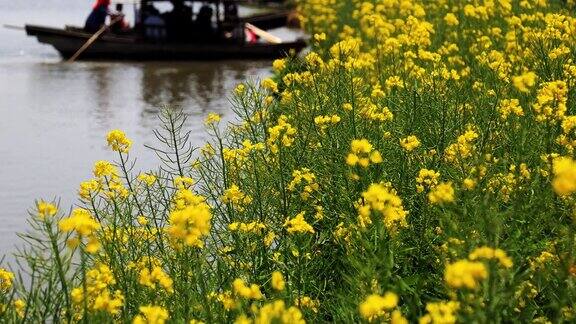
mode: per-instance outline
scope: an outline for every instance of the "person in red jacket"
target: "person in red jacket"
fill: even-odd
[[[92,10],[86,21],[84,29],[88,32],[92,32],[93,33],[99,30],[105,23],[107,17],[109,13],[110,0],[96,0]]]

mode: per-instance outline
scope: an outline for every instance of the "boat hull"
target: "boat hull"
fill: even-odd
[[[206,43],[154,43],[142,41],[130,36],[118,36],[107,34],[98,39],[87,49],[81,54],[80,59],[101,60],[202,60],[229,59],[270,59],[284,56],[291,51],[300,52],[306,45],[303,40],[278,44],[239,44],[230,42]],[[37,37],[39,42],[51,45],[65,58],[71,57],[90,38],[92,34],[76,31],[30,25],[26,25],[26,31],[28,35]]]

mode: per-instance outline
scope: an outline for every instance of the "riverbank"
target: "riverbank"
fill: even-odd
[[[4,273],[4,304],[11,305],[3,316],[40,321],[46,316],[91,321],[111,320],[158,323],[170,321],[260,323],[344,322],[441,323],[468,322],[565,322],[574,320],[574,220],[576,184],[574,95],[576,19],[560,4],[541,1],[460,3],[442,2],[383,1],[376,4],[317,0],[304,2],[299,9],[312,38],[311,51],[302,58],[291,57],[273,62],[275,76],[259,84],[243,83],[235,88],[232,103],[241,121],[223,133],[219,114],[209,114],[204,123],[211,140],[193,153],[181,115],[171,109],[164,112],[156,150],[161,160],[161,168],[141,174],[130,172],[131,135],[115,129],[106,135],[108,146],[117,156],[115,164],[103,160],[94,165],[93,177],[82,184],[79,193],[81,208],[65,214],[48,202],[38,204],[31,221],[39,230],[28,259],[37,279],[30,288],[13,281]],[[50,254],[33,255],[45,245]]]

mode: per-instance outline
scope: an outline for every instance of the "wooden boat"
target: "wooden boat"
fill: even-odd
[[[246,42],[244,34],[244,24],[249,23],[263,29],[275,28],[286,24],[288,12],[260,15],[249,17],[238,17],[233,21],[222,19],[223,15],[219,12],[221,0],[203,1],[215,6],[216,10],[216,27],[208,37],[191,30],[185,38],[176,40],[168,38],[149,38],[143,28],[137,28],[127,33],[117,34],[110,32],[105,33],[96,40],[81,54],[80,59],[130,60],[183,60],[206,59],[239,59],[272,58],[284,56],[291,51],[298,52],[306,46],[305,41],[301,39],[294,41],[276,43]],[[55,28],[33,25],[26,25],[25,29],[28,35],[37,37],[39,42],[51,45],[65,58],[69,58],[94,35],[77,27]],[[141,0],[141,7],[153,2],[161,0]],[[231,31],[235,31],[237,35],[240,29],[240,37],[231,36]],[[198,0],[181,0],[188,2],[195,2]]]

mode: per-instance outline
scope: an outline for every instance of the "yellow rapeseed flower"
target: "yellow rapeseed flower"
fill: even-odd
[[[398,303],[398,296],[392,292],[388,292],[383,296],[376,294],[369,295],[359,306],[359,311],[361,316],[365,319],[370,321],[377,317],[383,316],[385,311],[390,310],[396,307]]]
[[[271,284],[274,289],[278,291],[280,291],[284,290],[285,286],[285,283],[284,278],[281,272],[277,271],[274,271],[272,274],[271,280]]]
[[[204,122],[207,126],[217,123],[221,120],[221,116],[219,114],[213,113],[209,113]]]
[[[440,204],[451,203],[455,201],[454,189],[451,182],[443,182],[432,188],[428,194],[428,198],[431,204]]]
[[[400,144],[403,149],[408,152],[410,152],[420,146],[420,142],[418,138],[414,135],[410,135],[405,138],[400,139]]]
[[[49,217],[54,216],[57,212],[57,208],[54,204],[46,202],[42,200],[38,202],[37,203],[38,218],[43,219],[46,217]]]
[[[473,261],[480,259],[488,259],[486,260],[494,259],[498,261],[500,265],[506,268],[510,268],[513,266],[513,262],[511,258],[507,256],[506,252],[501,249],[496,249],[485,246],[477,248],[469,254],[469,259]]]
[[[0,268],[0,292],[4,292],[5,293],[13,286],[14,274],[11,272],[3,268]]]
[[[455,324],[457,321],[457,312],[460,307],[459,303],[455,301],[449,301],[447,302],[443,302],[427,303],[426,308],[427,314],[419,319],[419,324]]]
[[[202,197],[193,194],[185,189],[180,192],[189,192],[189,205],[185,206],[181,209],[174,210],[169,214],[168,225],[166,231],[169,237],[188,246],[198,247],[201,248],[204,246],[203,237],[209,234],[211,227],[212,214],[209,206]]]
[[[261,85],[264,89],[270,90],[271,92],[276,93],[278,92],[278,87],[277,83],[270,78],[265,78],[267,79],[262,80]]]
[[[368,225],[372,223],[371,215],[372,211],[377,212],[381,215],[384,223],[388,230],[395,232],[398,228],[407,226],[406,221],[406,217],[408,213],[403,207],[401,198],[396,193],[396,191],[385,184],[371,184],[367,190],[362,193],[363,200],[363,204],[358,204],[357,208],[358,212],[358,218],[360,227],[364,228]]]
[[[151,271],[149,268],[144,268],[140,271],[139,276],[139,283],[150,288],[155,289],[158,284],[169,293],[174,293],[173,286],[173,280],[165,273],[161,267],[157,266],[153,266]]]
[[[558,157],[553,162],[553,171],[554,177],[552,182],[552,186],[555,192],[560,196],[566,196],[570,195],[576,191],[576,161],[568,157]]]
[[[97,230],[100,228],[100,224],[93,217],[89,211],[85,209],[81,208],[77,208],[72,211],[71,215],[67,218],[62,219],[59,223],[59,227],[61,231],[68,232],[75,232],[81,237],[86,237],[93,234]]]
[[[488,271],[484,263],[465,260],[459,260],[446,266],[444,278],[449,287],[456,288],[463,288],[476,289],[480,281],[486,279],[488,276]]]
[[[277,300],[270,303],[264,304],[261,308],[257,310],[255,315],[254,324],[270,324],[274,323],[285,324],[304,324],[306,323],[301,312],[298,308],[293,306],[286,308],[284,301],[280,300]]]
[[[536,82],[537,76],[534,72],[527,72],[521,75],[512,77],[512,81],[515,88],[522,92],[528,93],[533,86],[534,86]]]
[[[379,151],[374,149],[371,143],[366,139],[354,139],[351,143],[351,150],[346,159],[346,163],[351,166],[355,166],[358,165],[364,168],[368,167],[371,163],[375,164],[382,163],[383,160]]]
[[[286,228],[289,233],[315,233],[315,232],[312,226],[308,223],[306,221],[304,218],[305,212],[301,212],[294,217],[294,218],[286,220],[285,224],[284,222],[284,227]]]
[[[444,18],[444,22],[445,21],[447,25],[451,26],[455,26],[459,24],[459,22],[456,16],[452,13],[447,13]]]
[[[255,284],[247,285],[244,280],[238,278],[233,281],[232,287],[235,293],[239,296],[249,299],[259,300],[264,297],[261,292],[259,286]]]
[[[438,180],[440,177],[440,173],[436,171],[427,169],[421,169],[418,174],[417,178],[416,179],[416,183],[417,192],[423,192],[425,189],[434,187],[438,184]]]
[[[143,306],[139,307],[140,313],[142,314],[135,316],[133,320],[133,324],[164,324],[169,317],[168,311],[164,308],[160,306],[154,306],[151,305],[147,306]]]
[[[98,178],[107,177],[113,178],[118,176],[118,172],[115,166],[110,163],[111,162],[100,160],[102,161],[97,161],[94,165],[93,172],[94,176]]]
[[[112,150],[123,153],[127,153],[129,150],[131,146],[132,142],[128,139],[123,131],[119,130],[111,130],[107,135],[107,140],[108,144]]]

